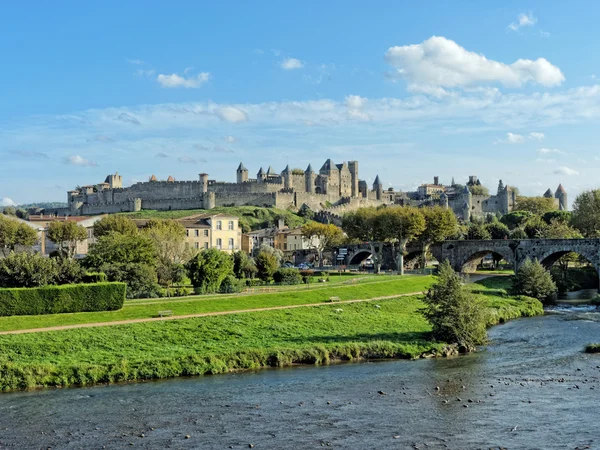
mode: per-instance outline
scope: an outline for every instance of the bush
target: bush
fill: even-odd
[[[302,282],[305,284],[308,284],[313,282],[313,277],[315,274],[313,270],[302,270],[301,269],[300,274],[302,278]]]
[[[281,268],[275,272],[273,276],[275,281],[276,282],[283,285],[294,285],[302,283],[302,277],[298,269],[292,268]]]
[[[127,298],[154,298],[159,296],[156,272],[154,267],[143,264],[128,263],[121,265],[106,265],[102,270],[106,275],[107,279],[111,281],[122,282],[127,283]]]
[[[217,249],[209,249],[200,252],[189,261],[185,266],[188,271],[189,277],[194,287],[196,293],[202,294],[218,292],[221,284],[226,277],[233,274],[233,268],[234,264],[233,257]]]
[[[102,311],[109,311],[122,309],[126,294],[126,285],[122,283],[97,283],[95,284],[84,284],[53,286],[47,286],[35,288],[16,288],[0,289],[0,316],[27,315],[34,315],[64,313]]]
[[[0,287],[11,288],[28,287],[38,287],[55,283],[58,275],[58,262],[53,258],[46,258],[38,254],[29,254],[24,252],[18,253],[11,252],[6,258],[0,259]]]
[[[236,277],[232,275],[228,275],[221,283],[219,290],[220,293],[238,293],[242,291],[246,284],[244,280],[240,280],[236,278]]]
[[[193,289],[184,287],[174,287],[172,288],[162,288],[157,290],[158,296],[162,298],[167,297],[180,297],[187,296],[193,294]]]
[[[551,300],[557,291],[557,287],[551,276],[550,272],[545,269],[538,260],[532,261],[528,258],[518,270],[513,278],[512,291],[513,295],[523,295],[535,298],[541,301]]]
[[[255,263],[257,270],[257,274],[260,279],[266,283],[273,281],[273,276],[279,267],[279,262],[276,255],[267,251],[261,250],[259,254],[255,257]]]
[[[83,275],[82,282],[85,283],[101,283],[106,281],[106,274],[102,272],[88,272]]]
[[[427,306],[420,311],[432,326],[432,335],[437,340],[453,344],[457,344],[466,351],[472,351],[477,345],[481,345],[487,342],[486,319],[483,306],[478,298],[464,286],[462,277],[453,270],[448,261],[439,266],[438,282],[431,287],[423,301]]]
[[[57,259],[57,274],[53,284],[75,284],[82,283],[85,271],[79,262],[75,259],[62,257]]]

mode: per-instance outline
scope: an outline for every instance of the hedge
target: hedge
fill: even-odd
[[[6,288],[0,289],[0,316],[27,315],[37,315],[63,313],[84,312],[117,310],[123,308],[126,292],[126,284],[117,282],[107,282],[103,283],[89,284],[52,285],[36,288]]]

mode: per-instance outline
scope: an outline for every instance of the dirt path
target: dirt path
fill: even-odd
[[[60,326],[26,329],[5,331],[1,331],[0,335],[21,334],[84,328],[109,326],[151,322],[213,316],[225,315],[252,312],[267,311],[307,307],[327,306],[384,300],[423,294],[425,292],[416,292],[378,297],[367,299],[346,300],[333,303],[331,302],[302,304],[259,308],[238,310],[212,312],[193,314],[174,316],[133,319],[117,321],[77,324]]]

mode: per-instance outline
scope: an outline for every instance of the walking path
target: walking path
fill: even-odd
[[[160,321],[185,319],[192,318],[225,315],[252,312],[266,311],[318,306],[329,306],[341,304],[347,304],[391,299],[424,294],[420,291],[416,292],[378,297],[367,299],[346,300],[335,302],[313,303],[259,308],[202,313],[163,317],[158,317],[135,319],[107,322],[90,323],[38,328],[15,330],[5,331],[1,331],[0,335],[20,334],[53,331],[82,328],[109,326]]]

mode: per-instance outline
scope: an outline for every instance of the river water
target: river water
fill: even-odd
[[[476,354],[452,358],[334,365],[323,367],[309,366],[235,374],[131,384],[0,394],[0,448],[149,448],[195,448],[210,449],[245,448],[268,449],[338,448],[361,449],[474,449],[481,448],[536,449],[600,449],[600,355],[583,354],[582,349],[587,342],[600,341],[600,312],[587,306],[568,307],[554,306],[547,316],[513,321],[490,329],[491,345]]]

